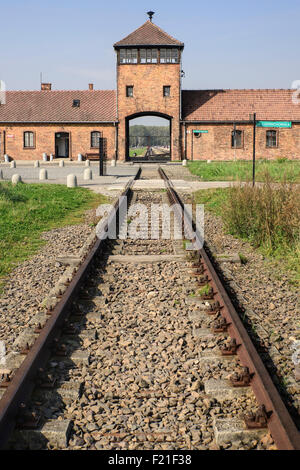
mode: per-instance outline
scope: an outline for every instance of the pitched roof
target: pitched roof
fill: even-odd
[[[149,20],[147,20],[144,24],[120,41],[114,44],[114,47],[131,46],[145,46],[149,45],[158,46],[176,46],[182,47],[185,45],[183,43],[177,40],[165,32],[160,28]]]
[[[182,93],[182,110],[183,120],[198,121],[249,121],[249,114],[256,112],[258,120],[277,120],[300,121],[300,105],[294,104],[292,99],[295,90],[274,89],[256,90],[219,90],[200,90],[194,91],[185,89]]]
[[[57,91],[6,91],[6,104],[0,105],[0,122],[58,122],[63,122],[67,123],[76,122],[110,122],[116,120],[116,92],[113,90],[105,90]],[[73,107],[73,100],[80,100],[80,107]]]

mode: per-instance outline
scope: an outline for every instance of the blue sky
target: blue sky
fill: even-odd
[[[96,89],[115,89],[115,55],[112,45],[141,25],[147,19],[146,12],[150,9],[155,10],[154,22],[167,32],[185,43],[183,66],[186,76],[183,82],[183,89],[232,88],[290,88],[293,81],[300,79],[299,60],[300,28],[300,0],[285,2],[281,0],[255,0],[173,1],[141,0],[137,1],[67,0],[14,0],[6,1],[0,0],[0,79],[5,81],[8,89],[39,89],[40,72],[43,72],[43,81],[52,82],[54,89],[86,89],[89,82],[94,82]]]

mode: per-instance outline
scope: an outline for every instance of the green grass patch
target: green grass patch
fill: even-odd
[[[138,148],[130,148],[129,151],[129,155],[130,157],[139,156],[144,156],[145,153],[147,149],[147,147],[142,147]],[[137,155],[134,155],[135,154]]]
[[[193,162],[188,162],[188,167],[191,173],[197,176],[204,181],[252,181],[252,161],[242,161],[220,162],[212,161],[210,164],[205,161],[195,161]],[[264,176],[267,170],[271,178],[274,182],[288,181],[286,182],[300,182],[300,161],[294,161],[281,158],[274,161],[259,159],[256,163],[256,181],[264,181]]]
[[[234,186],[233,188],[201,190],[195,193],[195,203],[205,205],[205,209],[217,215],[222,217],[226,232],[251,243],[256,248],[265,256],[278,267],[277,271],[282,273],[283,269],[290,271],[290,279],[292,283],[298,284],[300,280],[300,188],[284,183],[274,187],[272,180],[266,174],[264,186],[259,187],[255,185],[254,189],[251,184]],[[247,263],[247,258],[239,254],[242,263]]]
[[[109,202],[103,195],[96,194],[85,188],[68,188],[62,185],[34,184],[18,184],[14,186],[10,183],[4,182],[0,184],[0,278],[6,276],[16,265],[34,254],[47,241],[41,240],[41,233],[55,228],[83,223],[84,219],[85,210],[96,208],[99,204]]]
[[[211,288],[209,284],[207,284],[203,286],[197,291],[199,292],[197,292],[199,296],[204,296],[209,294]]]

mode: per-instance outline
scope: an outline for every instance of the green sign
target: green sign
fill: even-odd
[[[208,130],[193,130],[193,133],[208,133]]]
[[[257,127],[262,127],[267,128],[265,127],[276,128],[291,128],[292,126],[292,122],[284,121],[257,121]]]

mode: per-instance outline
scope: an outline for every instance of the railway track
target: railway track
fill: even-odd
[[[119,232],[127,224],[129,238],[104,241],[104,234],[123,209],[124,197],[115,202],[115,210],[102,225],[102,236],[91,244],[89,251],[72,278],[66,280],[66,291],[58,293],[58,304],[47,311],[35,331],[35,341],[18,352],[22,360],[20,367],[7,369],[0,385],[0,447],[36,449],[43,448],[97,449],[198,450],[221,448],[251,449],[262,448],[260,442],[270,432],[277,449],[300,449],[299,433],[216,273],[210,260],[203,248],[191,251],[187,257],[181,240],[171,239],[146,239],[151,220],[144,219],[140,226],[140,238],[134,239],[136,211],[118,223]],[[166,183],[166,191],[134,191],[133,179],[123,193],[133,204],[143,204],[150,210],[150,204],[176,204],[174,224],[180,232],[182,225],[182,203],[164,172],[160,168],[159,173]],[[188,216],[185,224],[193,242],[201,237]],[[152,170],[143,174],[144,179],[153,178]]]

